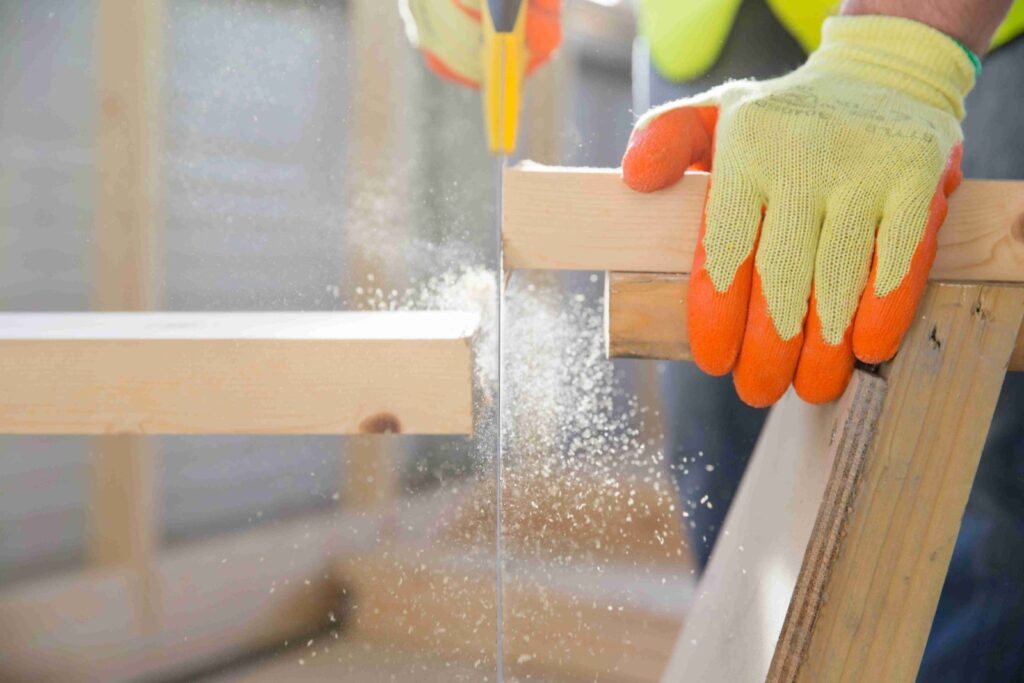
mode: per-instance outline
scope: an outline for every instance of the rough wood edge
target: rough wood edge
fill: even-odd
[[[836,457],[816,519],[766,680],[772,683],[792,680],[807,647],[820,604],[825,598],[824,589],[841,546],[851,504],[864,470],[867,454],[872,444],[887,388],[884,380],[877,377],[865,378],[856,387],[847,414],[852,418],[853,428],[846,428],[833,435],[839,438],[835,445]]]

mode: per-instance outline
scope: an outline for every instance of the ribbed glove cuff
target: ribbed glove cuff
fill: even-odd
[[[821,47],[808,59],[808,66],[851,77],[880,83],[900,90],[911,96],[951,113],[960,121],[964,116],[963,100],[975,83],[975,67],[955,39],[929,26],[909,19],[881,16],[841,16],[828,18],[823,25]]]

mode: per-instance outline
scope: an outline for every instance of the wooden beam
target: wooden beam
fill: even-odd
[[[400,243],[409,238],[414,221],[411,210],[408,153],[411,146],[409,125],[404,125],[406,109],[396,105],[408,99],[410,67],[414,63],[406,44],[398,4],[376,0],[351,0],[346,7],[351,52],[349,73],[359,105],[352,109],[349,119],[348,149],[344,179],[347,205],[351,214],[346,223],[357,228],[346,230],[344,236],[341,282],[342,292],[353,293],[361,286],[380,287],[387,291],[396,281],[390,276],[399,265],[376,248],[378,242]],[[345,506],[367,510],[387,505],[400,493],[400,467],[407,444],[391,439],[384,440],[371,436],[353,436],[340,443],[343,463],[339,485]],[[382,203],[380,196],[385,187],[388,200]]]
[[[97,84],[99,107],[97,159],[97,196],[95,221],[94,307],[101,310],[145,310],[153,307],[158,297],[154,245],[162,221],[159,198],[159,124],[162,109],[161,92],[164,0],[140,3],[130,0],[101,0],[96,23]]]
[[[563,160],[562,145],[564,129],[561,124],[566,118],[567,105],[570,89],[570,62],[566,53],[571,47],[563,45],[547,62],[531,75],[530,86],[525,92],[524,110],[520,120],[525,140],[525,155],[531,159],[547,164],[558,164]]]
[[[838,550],[829,556],[806,558],[800,581],[808,586],[805,614],[790,616],[772,666],[773,680],[914,682],[965,508],[1016,337],[1024,316],[1024,288],[1005,286],[944,286],[929,288],[916,321],[895,361],[887,369],[888,393],[857,493],[845,514]]]
[[[125,571],[124,577],[134,594],[135,626],[145,629],[152,628],[159,617],[154,559],[159,547],[157,500],[158,481],[155,443],[145,437],[132,435],[100,436],[91,455],[92,463],[88,503],[87,554],[92,565],[100,567],[114,567]]]
[[[1024,314],[1024,287],[977,285],[931,285],[918,316],[884,381],[858,371],[840,403],[811,407],[788,395],[772,412],[732,507],[663,681],[726,680],[737,683],[772,681],[914,681],[1010,353]]]
[[[666,682],[697,681],[725,681],[747,683],[764,682],[809,544],[835,543],[834,529],[819,527],[814,521],[826,497],[836,511],[848,499],[871,441],[886,390],[885,380],[858,370],[841,400],[825,406],[811,406],[788,393],[769,416],[698,587],[696,603],[686,617],[686,625],[662,680]]]
[[[693,361],[688,338],[687,293],[688,276],[651,273],[628,273],[608,272],[605,279],[605,324],[607,353],[609,357]]]
[[[164,1],[102,0],[98,5],[95,40],[99,110],[97,144],[93,307],[102,311],[149,310],[156,305],[159,295],[155,248],[162,225],[160,186],[164,10]],[[132,568],[126,575],[139,599],[135,603],[136,625],[148,628],[155,624],[156,612],[153,558],[158,542],[157,500],[157,445],[153,440],[127,435],[99,437],[92,452],[88,554],[98,566]]]
[[[610,358],[640,358],[660,360],[693,360],[688,340],[686,294],[689,276],[651,273],[607,273],[605,294],[607,349]],[[1016,347],[1007,367],[1011,371],[1024,371],[1024,324],[1017,336]]]
[[[707,174],[690,173],[683,181],[663,191],[649,194],[635,193],[623,184],[616,169],[567,169],[524,165],[504,171],[502,231],[507,269],[551,269],[686,273],[691,265],[707,184]],[[966,282],[987,281],[1024,282],[1024,181],[985,181],[966,181],[951,199],[949,214],[939,236],[939,252],[931,274],[933,280]]]
[[[413,434],[468,434],[472,429],[470,338],[477,322],[475,314],[451,312],[385,312],[377,313],[198,313],[0,314],[0,432],[16,434],[117,434],[360,434],[390,432]]]

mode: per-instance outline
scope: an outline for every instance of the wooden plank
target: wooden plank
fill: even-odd
[[[503,186],[503,234],[506,269],[553,269],[685,273],[691,266],[707,184],[707,174],[692,173],[671,188],[651,194],[635,193],[623,184],[616,169],[566,169],[527,165],[505,170]],[[939,252],[930,277],[934,280],[971,282],[978,281],[1024,282],[1024,181],[965,181],[951,199],[948,217],[939,235]]]
[[[159,169],[164,15],[164,1],[102,0],[98,5],[95,40],[99,110],[97,145],[93,308],[105,311],[142,310],[153,308],[159,298],[155,248],[162,222]],[[133,584],[137,625],[150,628],[158,616],[151,561],[158,545],[156,492],[157,446],[152,440],[126,435],[99,437],[92,452],[88,553],[95,565],[126,566],[134,570],[125,577]]]
[[[87,549],[89,561],[95,566],[116,567],[125,571],[124,577],[135,599],[133,603],[137,627],[150,629],[159,617],[160,607],[155,589],[154,558],[159,546],[156,497],[158,484],[155,445],[143,436],[109,436],[100,438],[91,456]]]
[[[346,5],[351,45],[349,73],[359,105],[350,111],[346,182],[348,206],[351,213],[346,225],[355,226],[345,232],[344,255],[341,285],[343,292],[353,292],[360,286],[389,290],[395,281],[390,276],[397,264],[377,247],[377,241],[403,243],[415,224],[411,212],[409,170],[410,125],[403,125],[406,109],[398,104],[409,100],[410,57],[397,4],[375,0],[353,0]],[[340,443],[343,463],[339,485],[345,505],[366,510],[385,505],[398,494],[400,486],[399,464],[407,444],[393,439],[383,440],[373,436],[353,436]]]
[[[697,590],[697,595],[662,681],[727,681],[741,683],[765,680],[809,543],[816,547],[835,547],[835,529],[814,519],[824,499],[832,512],[841,509],[852,488],[871,439],[886,390],[884,380],[858,370],[841,400],[825,406],[812,406],[801,401],[790,391],[771,412]]]
[[[548,61],[530,76],[529,85],[524,94],[525,100],[520,122],[525,136],[525,156],[543,164],[557,164],[563,160],[562,147],[564,128],[561,124],[566,118],[567,105],[570,89],[570,61],[566,53],[572,47],[564,45],[549,57]]]
[[[626,273],[610,272],[605,275],[605,314],[606,348],[609,357],[669,360],[693,360],[688,338],[687,293],[688,276],[651,273]]]
[[[885,384],[859,370],[840,403],[816,407],[800,403],[790,394],[773,410],[731,510],[664,680],[774,681],[914,681],[1012,346],[1024,315],[1024,287],[985,285],[931,285],[899,355],[887,369]]]
[[[804,570],[820,575],[807,595],[814,608],[793,627],[799,636],[784,641],[776,654],[771,681],[915,681],[961,521],[1016,336],[1024,318],[1024,288],[1009,286],[931,286],[900,354],[887,370],[889,389],[861,483],[849,509],[837,553]]]
[[[1024,325],[1023,323],[1019,332],[1018,332],[1016,344],[1008,365],[1008,370],[1013,371],[1024,371]]]
[[[202,313],[0,314],[0,433],[90,434],[130,433],[147,434],[360,434],[390,432],[410,434],[468,434],[472,429],[472,371],[470,339],[476,324],[475,314],[451,312],[385,312],[377,313]]]
[[[158,123],[161,119],[162,34],[164,23],[164,0],[140,3],[130,0],[100,0],[96,25],[97,85],[100,108],[98,122],[96,228],[94,307],[101,310],[145,310],[153,307],[158,297],[155,269],[155,244],[162,219],[158,197],[159,179],[159,138]]]
[[[607,273],[606,278],[606,320],[607,348],[609,357],[636,358],[663,360],[693,360],[688,340],[686,294],[689,276],[680,274],[634,273]],[[1012,371],[1024,371],[1024,325],[1017,337],[1016,347],[1007,368]]]

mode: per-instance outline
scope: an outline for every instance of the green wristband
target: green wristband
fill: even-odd
[[[977,54],[976,54],[959,39],[953,38],[954,42],[963,50],[971,62],[974,68],[976,78],[982,73],[982,64],[980,59]]]

